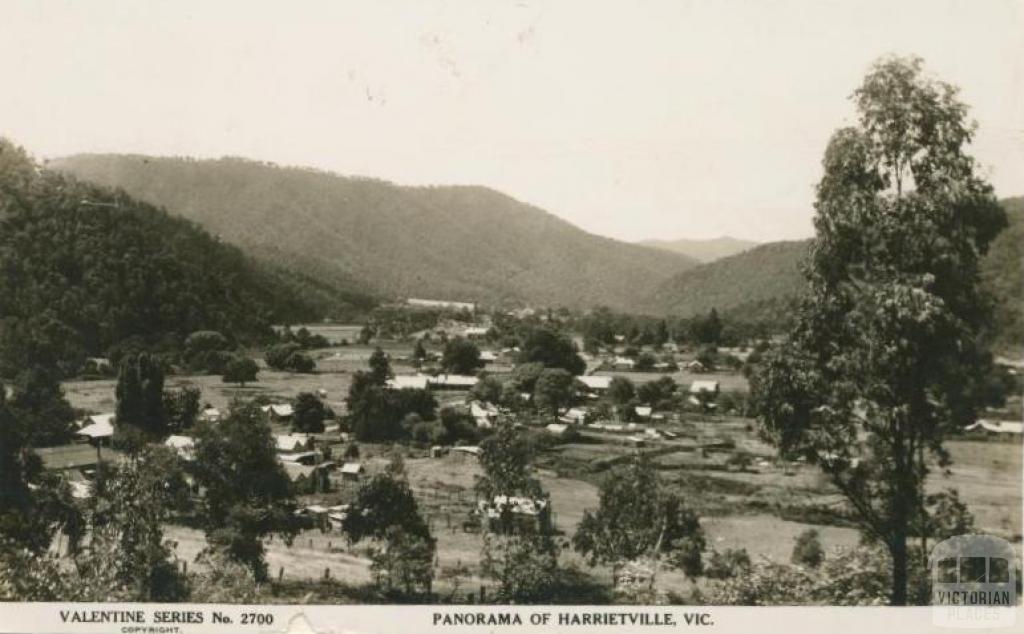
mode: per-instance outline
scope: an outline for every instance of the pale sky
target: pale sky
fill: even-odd
[[[1024,4],[1019,0],[708,0],[540,2],[340,1],[0,1],[0,131],[41,158],[84,152],[119,152],[206,157],[231,155],[381,178],[404,184],[482,184],[539,206],[591,232],[623,239],[735,236],[759,241],[810,236],[813,192],[826,142],[835,128],[854,122],[849,96],[873,60],[886,53],[922,55],[931,74],[958,85],[980,126],[973,151],[1001,196],[1024,194]]]

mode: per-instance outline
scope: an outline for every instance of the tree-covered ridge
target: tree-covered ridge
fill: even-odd
[[[432,297],[497,304],[561,305],[582,308],[600,304],[628,310],[647,294],[649,287],[696,263],[684,256],[592,235],[546,212],[484,187],[404,187],[377,180],[345,177],[309,169],[288,168],[234,158],[200,160],[119,155],[81,155],[55,161],[52,165],[94,182],[122,187],[133,195],[188,218],[254,254],[272,252],[292,260],[321,279],[347,279],[357,288],[393,297]]]
[[[0,138],[0,371],[12,376],[29,365],[44,364],[74,373],[86,356],[102,356],[113,346],[129,339],[150,343],[175,344],[195,330],[219,330],[244,340],[268,337],[272,320],[310,318],[318,310],[288,283],[290,275],[258,266],[235,247],[224,244],[195,225],[126,195],[36,167],[24,151]]]
[[[739,254],[690,269],[661,284],[654,293],[647,310],[652,313],[691,316],[716,308],[724,314],[743,320],[773,323],[781,323],[792,316],[792,301],[805,289],[800,267],[811,241],[793,241],[768,243]],[[1007,213],[1008,225],[996,238],[981,261],[983,287],[995,302],[997,348],[1020,349],[1024,344],[1024,202],[1023,197],[1001,199],[1000,204]]]

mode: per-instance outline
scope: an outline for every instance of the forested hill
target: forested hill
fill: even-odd
[[[242,340],[266,337],[271,320],[300,320],[317,316],[316,294],[295,274],[260,266],[234,247],[223,244],[196,225],[119,193],[41,169],[20,149],[0,138],[0,374],[11,375],[35,363],[58,364],[66,373],[74,372],[85,356],[99,356],[128,339],[169,345],[196,330],[215,329]]]
[[[798,266],[811,242],[806,240],[767,243],[744,252],[693,268],[655,287],[646,305],[649,311],[658,314],[672,314],[687,316],[704,313],[713,308],[726,312],[738,312],[739,316],[760,319],[762,309],[799,293],[804,284]],[[752,314],[744,315],[742,309],[748,309]]]
[[[651,287],[696,264],[692,258],[592,235],[544,211],[483,187],[404,187],[377,180],[344,177],[308,169],[278,167],[239,159],[197,160],[119,155],[80,155],[52,162],[52,166],[91,181],[121,187],[132,195],[190,219],[255,256],[281,259],[327,281],[342,279],[383,296],[402,298],[412,296],[491,303],[586,307],[601,304],[629,310],[648,294]]]
[[[803,289],[804,283],[798,267],[810,244],[809,240],[801,241],[769,243],[739,254],[693,268],[658,285],[643,306],[651,313],[690,316],[706,312],[713,307],[724,313],[750,320],[776,322],[786,317],[788,301]],[[1009,226],[995,239],[982,263],[982,280],[996,301],[997,345],[1003,349],[1018,349],[1024,347],[1024,269],[1024,196],[1000,201],[1007,212]]]

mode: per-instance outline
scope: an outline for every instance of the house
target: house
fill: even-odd
[[[1019,435],[1024,433],[1024,423],[1012,421],[979,419],[974,423],[963,428],[964,431],[971,432],[980,430],[985,432],[999,434],[1014,434]]]
[[[387,387],[394,389],[405,389],[407,388],[424,390],[428,388],[428,377],[424,375],[418,374],[416,375],[398,375],[387,381]]]
[[[689,393],[693,395],[708,394],[714,396],[718,395],[720,387],[719,382],[714,380],[694,380],[689,387]]]
[[[588,411],[586,408],[578,407],[572,407],[560,417],[560,421],[571,424],[582,424],[585,422]]]
[[[452,452],[461,454],[466,455],[479,456],[483,450],[478,446],[456,446],[452,448]]]
[[[636,406],[634,409],[636,415],[642,418],[650,418],[652,414],[653,408],[648,406]]]
[[[341,469],[342,478],[347,481],[358,481],[365,472],[364,467],[359,463],[344,463]]]
[[[480,352],[480,360],[486,363],[493,363],[498,361],[498,356],[495,352],[488,350],[484,350]]]
[[[276,450],[283,453],[294,453],[308,448],[311,443],[311,439],[309,435],[305,434],[288,434],[286,435],[279,435],[275,436]]]
[[[706,372],[707,368],[704,364],[697,360],[693,360],[686,364],[686,369],[692,373],[702,373]]]
[[[175,435],[171,435],[165,440],[164,445],[172,449],[177,453],[179,457],[186,461],[191,461],[194,459],[195,439],[189,436]]]
[[[641,447],[645,446],[647,440],[643,436],[637,435],[632,436],[628,436],[626,440],[630,443],[629,444],[635,447]]]
[[[612,363],[613,367],[618,370],[633,370],[635,366],[636,362],[635,360],[627,357],[621,356],[616,356]]]
[[[431,458],[440,458],[448,454],[448,448],[439,445],[435,445],[430,448],[430,454],[429,454]]]
[[[113,420],[115,415],[111,413],[88,416],[84,423],[83,427],[76,432],[77,435],[83,437],[91,442],[103,442],[108,440],[113,436],[114,432]]]
[[[611,383],[612,377],[606,376],[587,375],[587,376],[576,377],[588,390],[595,392],[603,392],[608,390]]]
[[[489,403],[478,401],[472,401],[470,404],[470,413],[476,421],[477,426],[483,428],[488,428],[492,427],[498,416],[499,412],[497,407]]]
[[[444,374],[440,374],[433,377],[429,377],[427,380],[428,385],[435,389],[470,389],[478,383],[479,379],[476,376]]]
[[[480,339],[486,337],[489,331],[489,328],[477,326],[471,326],[464,329],[463,334],[467,339]]]
[[[566,434],[567,430],[569,429],[569,425],[562,423],[553,423],[549,424],[545,427],[546,431],[557,437],[560,437]]]
[[[261,410],[273,420],[278,421],[290,420],[293,415],[293,408],[291,404],[269,404],[261,407]]]
[[[199,415],[199,420],[210,423],[215,423],[221,421],[221,412],[217,408],[211,407],[206,407]]]

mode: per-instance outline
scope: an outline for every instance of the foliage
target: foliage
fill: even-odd
[[[549,368],[542,371],[535,384],[533,402],[538,411],[547,412],[554,416],[559,416],[560,412],[572,404],[577,395],[575,377],[567,371],[560,368]]]
[[[223,372],[222,380],[226,383],[235,383],[244,387],[246,383],[256,381],[259,367],[253,359],[239,355],[232,355],[227,362]]]
[[[561,368],[573,375],[581,375],[586,368],[586,364],[580,356],[573,341],[564,334],[545,327],[536,327],[526,333],[521,344],[521,350],[517,356],[517,363],[539,363],[548,368]]]
[[[195,423],[200,411],[201,392],[198,387],[187,385],[175,390],[165,390],[162,397],[163,401],[163,408],[169,433],[178,433],[190,429]]]
[[[617,566],[623,563],[649,557],[657,561],[663,556],[669,565],[680,569],[691,578],[699,575],[702,569],[701,555],[704,545],[704,535],[696,514],[687,508],[680,498],[663,487],[649,459],[639,454],[626,467],[617,470],[603,481],[600,488],[598,510],[586,510],[572,541],[575,549],[588,558],[591,565],[600,562]]]
[[[664,376],[654,381],[649,382],[641,385],[637,388],[636,393],[637,398],[642,402],[657,407],[661,404],[670,401],[673,397],[678,386],[674,380],[668,376]]]
[[[293,405],[292,427],[294,431],[302,433],[320,433],[324,431],[324,420],[327,414],[325,405],[314,393],[302,392],[297,395]]]
[[[347,422],[358,440],[371,442],[402,439],[410,432],[403,424],[403,420],[410,414],[416,414],[422,420],[433,421],[436,415],[437,402],[433,395],[427,390],[412,388],[394,389],[383,387],[375,382],[371,374],[360,372],[354,376],[346,402],[348,411]]]
[[[267,578],[261,539],[266,535],[278,534],[289,543],[298,530],[292,511],[293,505],[289,480],[278,461],[270,428],[256,405],[234,402],[228,416],[216,424],[201,423],[197,426],[193,468],[196,484],[204,491],[201,503],[203,524],[210,547],[247,566],[260,581]]]
[[[713,549],[704,570],[704,575],[709,579],[728,579],[748,575],[752,567],[752,563],[749,555],[745,549],[726,549],[723,553]]]
[[[914,516],[925,513],[924,483],[928,473],[927,454],[948,460],[941,443],[950,428],[974,419],[989,361],[984,338],[990,318],[989,303],[979,285],[978,262],[1006,220],[988,185],[976,176],[972,159],[962,152],[974,129],[964,121],[966,109],[952,86],[924,78],[919,59],[886,58],[875,65],[855,94],[861,125],[837,131],[827,148],[816,206],[816,236],[808,269],[809,292],[787,344],[771,352],[752,377],[752,391],[765,437],[787,454],[800,453],[820,466],[854,507],[862,530],[888,547],[892,562],[892,604],[907,603],[908,535]]]
[[[312,373],[315,369],[315,362],[309,356],[302,352],[300,344],[293,342],[274,345],[270,347],[265,354],[265,360],[270,368],[301,373]]]
[[[368,362],[370,369],[369,374],[374,384],[379,385],[384,385],[388,379],[393,376],[390,366],[390,362],[386,353],[378,346],[371,355]]]
[[[117,402],[115,419],[119,429],[131,427],[153,438],[160,438],[167,435],[167,423],[163,406],[164,369],[148,352],[122,359],[115,391]]]
[[[470,396],[474,399],[487,403],[498,404],[502,402],[504,385],[503,381],[494,376],[484,376],[470,389]]]
[[[499,603],[545,603],[549,601],[553,590],[558,582],[557,547],[549,534],[536,531],[522,531],[514,534],[493,535],[489,533],[485,534],[480,567],[484,576],[497,582],[497,593],[493,600]]]
[[[190,371],[198,373],[215,375],[224,373],[227,364],[230,358],[230,351],[233,347],[226,337],[218,331],[207,331],[192,332],[184,341],[183,361]]]
[[[499,495],[513,496],[540,497],[541,491],[539,480],[535,477],[532,466],[533,453],[530,445],[526,438],[508,422],[501,422],[496,426],[495,433],[482,442],[479,460],[484,476],[478,476],[475,486],[478,495],[487,501]]]
[[[389,591],[400,588],[406,597],[430,592],[434,574],[435,543],[432,538],[410,533],[400,526],[388,526],[383,539],[384,545],[375,550],[371,558],[371,572],[379,585],[384,585]]]
[[[259,602],[259,585],[256,578],[250,569],[240,564],[221,553],[212,551],[202,553],[196,561],[203,571],[193,577],[190,600],[197,603],[238,603],[253,604]]]
[[[48,446],[66,443],[72,438],[74,427],[74,412],[65,397],[55,372],[39,366],[31,366],[18,374],[14,382],[12,394],[7,406],[25,434],[25,440],[31,446]]]
[[[611,379],[607,392],[610,399],[616,404],[623,405],[630,402],[636,395],[636,390],[632,381],[625,377],[616,376]]]
[[[472,375],[486,363],[481,359],[480,350],[474,342],[460,337],[455,337],[446,343],[442,355],[441,366],[446,372],[459,375]]]
[[[267,337],[272,316],[290,313],[316,313],[270,266],[259,265],[191,223],[118,192],[83,183],[47,170],[38,170],[23,150],[0,138],[5,174],[0,180],[0,268],[6,272],[0,282],[0,374],[9,378],[31,364],[41,364],[67,377],[78,371],[87,356],[99,356],[126,339],[137,337],[150,346],[169,338],[178,347],[189,333],[211,329],[254,341]]]
[[[824,560],[825,556],[820,540],[818,531],[814,529],[807,529],[796,537],[795,543],[791,556],[792,563],[810,568],[818,568]]]

